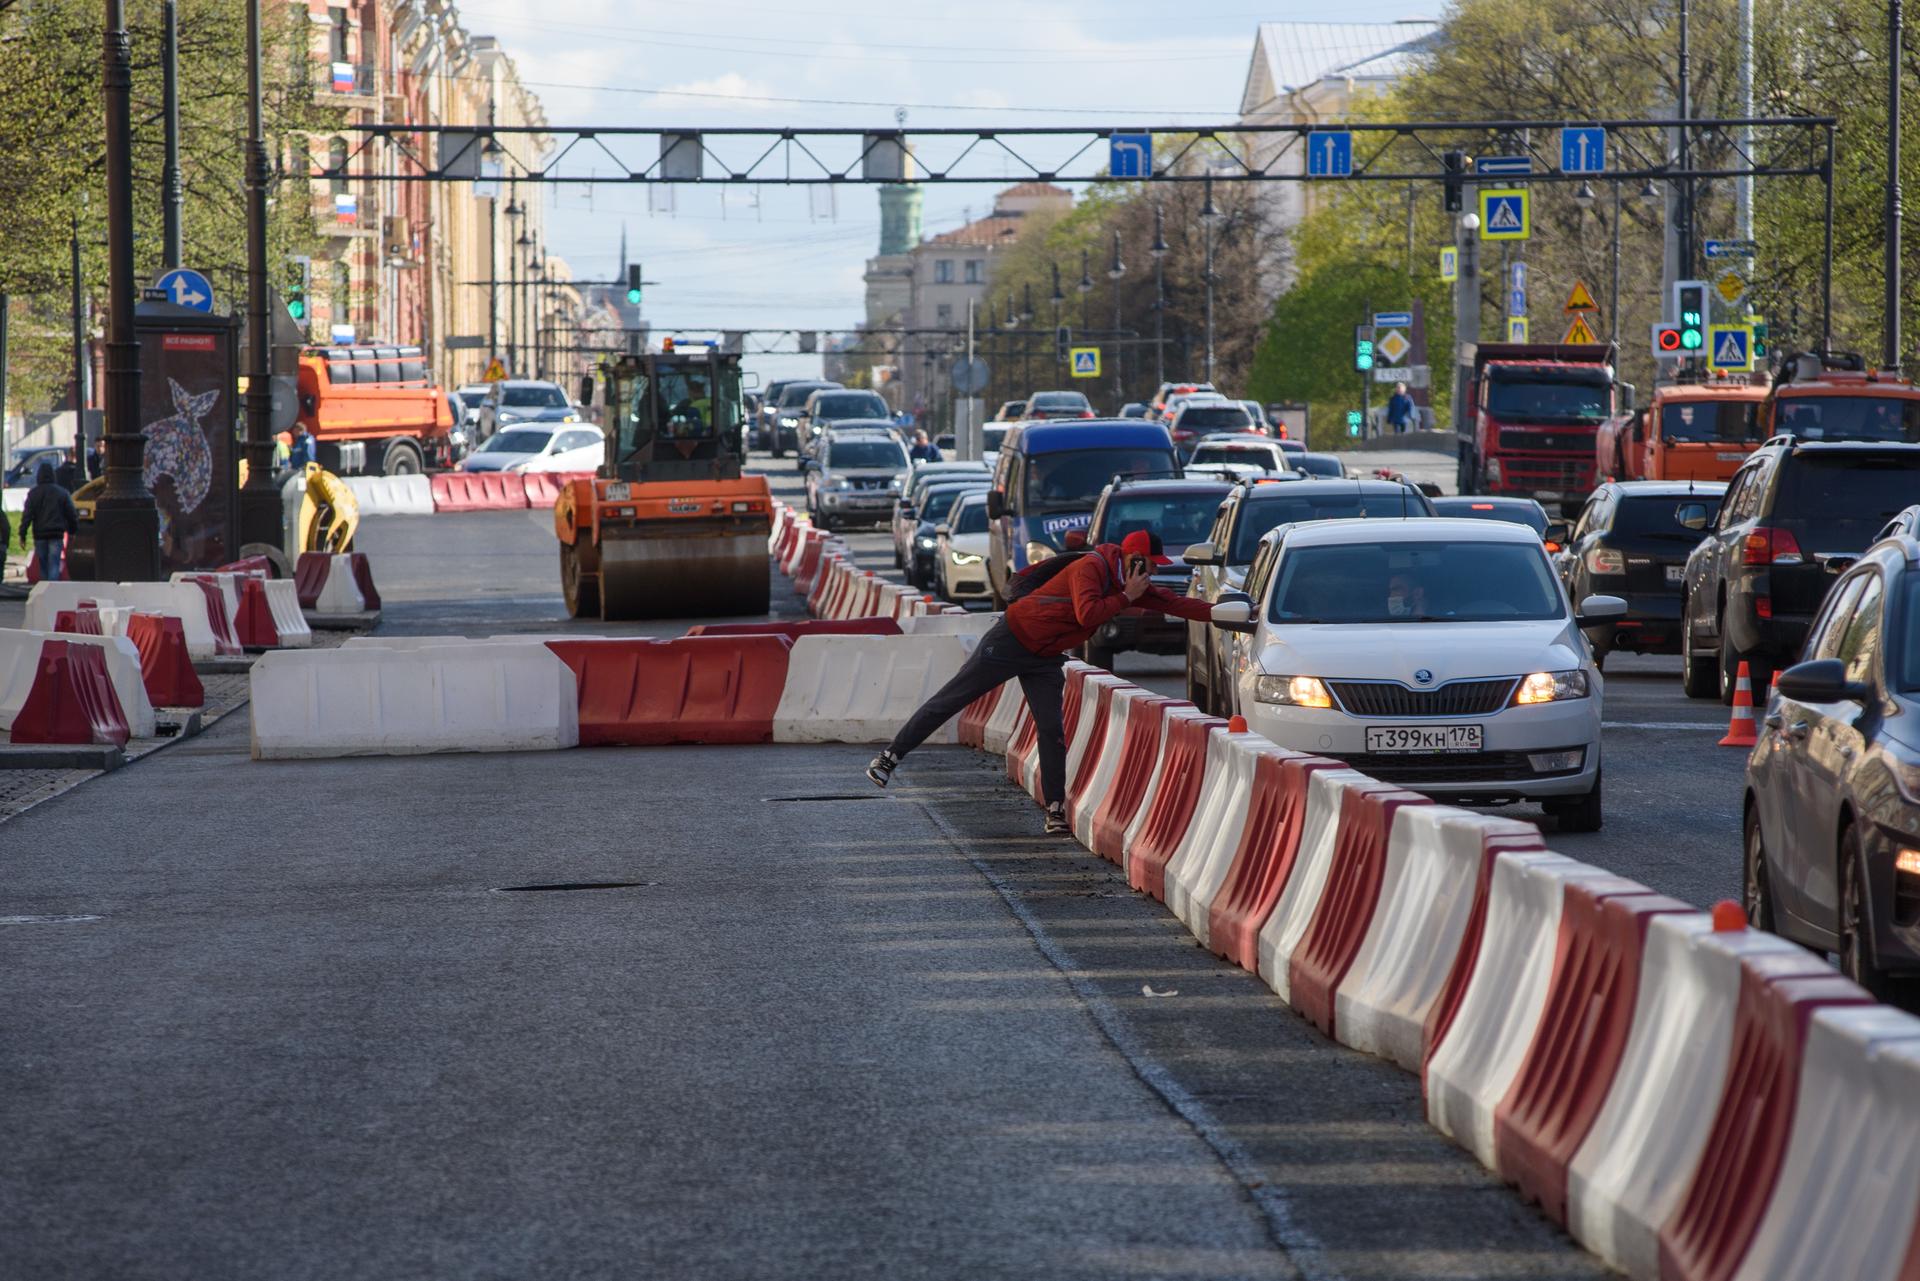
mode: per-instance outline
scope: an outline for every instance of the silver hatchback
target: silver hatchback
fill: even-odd
[[[828,430],[804,465],[809,511],[815,524],[830,531],[849,523],[880,524],[889,520],[910,464],[906,449],[892,431],[884,430]]]

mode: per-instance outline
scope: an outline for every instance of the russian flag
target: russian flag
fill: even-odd
[[[357,79],[354,64],[334,61],[331,65],[332,90],[338,93],[350,93],[354,91]]]
[[[338,194],[333,197],[337,223],[344,225],[353,225],[357,223],[357,215],[358,203],[356,194]]]

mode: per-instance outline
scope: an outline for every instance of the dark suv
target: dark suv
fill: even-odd
[[[1852,564],[1890,520],[1920,496],[1920,445],[1879,442],[1808,441],[1785,436],[1770,439],[1743,464],[1730,483],[1716,519],[1697,512],[1688,526],[1710,531],[1686,562],[1681,627],[1684,682],[1687,695],[1732,702],[1739,661],[1749,661],[1753,689],[1765,691],[1772,671],[1799,653],[1811,622],[1835,579]]]
[[[1207,538],[1220,504],[1233,487],[1226,482],[1209,479],[1144,479],[1118,478],[1101,492],[1084,539],[1087,547],[1119,542],[1137,529],[1159,535],[1163,552],[1173,563],[1154,569],[1152,583],[1176,594],[1186,594],[1192,569],[1180,558],[1189,545]],[[1082,657],[1089,663],[1110,669],[1116,654],[1127,651],[1172,655],[1185,652],[1187,622],[1155,612],[1131,607],[1107,622],[1085,644]]]
[[[1187,595],[1218,604],[1222,593],[1243,591],[1247,572],[1263,536],[1280,525],[1320,519],[1428,517],[1436,514],[1430,499],[1411,484],[1381,480],[1297,480],[1289,481],[1258,481],[1233,488],[1220,505],[1205,542],[1189,546],[1183,556],[1193,572]],[[1216,629],[1212,625],[1187,624],[1187,698],[1199,707],[1224,716],[1229,682]]]
[[[1920,995],[1920,865],[1920,540],[1905,532],[1876,543],[1839,578],[1811,626],[1800,663],[1783,671],[1746,769],[1744,902],[1752,923],[1818,949],[1836,951],[1846,974],[1881,997]]]
[[[1679,622],[1687,557],[1701,539],[1700,526],[1716,516],[1726,489],[1725,483],[1692,481],[1630,481],[1603,484],[1589,497],[1563,551],[1554,559],[1572,601],[1598,594],[1619,596],[1629,603],[1626,615],[1584,630],[1598,665],[1614,650],[1645,654],[1678,652],[1680,645]]]

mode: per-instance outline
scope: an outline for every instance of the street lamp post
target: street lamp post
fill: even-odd
[[[530,363],[534,378],[542,379],[546,378],[543,336],[541,332],[541,297],[540,282],[544,275],[545,263],[537,245],[532,251],[528,266],[526,285],[528,300]]]
[[[178,29],[176,0],[164,0],[162,34],[164,160],[162,174],[163,224],[163,265],[170,269],[181,267],[183,255],[181,217],[184,194],[179,152]]]
[[[131,53],[123,0],[106,0],[103,69],[106,139],[105,162],[109,272],[105,402],[106,489],[96,505],[96,577],[102,581],[151,581],[160,577],[158,511],[142,477],[145,442],[139,431],[139,352],[135,329],[133,170],[131,122]]]
[[[1083,331],[1090,328],[1088,305],[1093,285],[1089,268],[1089,251],[1083,247],[1082,252],[1082,273],[1076,287],[1081,297],[1081,327]]]
[[[1885,293],[1885,315],[1883,325],[1883,367],[1897,371],[1901,364],[1902,320],[1901,280],[1902,276],[1901,244],[1902,240],[1901,129],[1901,103],[1903,0],[1889,0],[1888,10],[1887,155],[1887,182],[1884,259]]]
[[[1034,315],[1032,307],[1030,282],[1024,282],[1022,289],[1022,301],[1020,318],[1023,328],[1030,329],[1021,344],[1022,354],[1022,385],[1016,396],[1023,397],[1029,395],[1031,390],[1031,341],[1030,324]]]
[[[1113,379],[1114,411],[1117,415],[1123,406],[1124,384],[1121,367],[1123,349],[1120,335],[1122,318],[1120,281],[1126,273],[1121,257],[1121,234],[1116,228],[1112,236],[1112,254],[1107,274],[1111,284],[1113,311]]]
[[[239,498],[239,543],[277,545],[282,541],[282,498],[272,479],[271,339],[269,322],[268,233],[268,187],[273,174],[263,124],[261,0],[247,0],[248,130],[246,161],[248,312],[248,388],[245,399],[246,427],[243,451],[248,476]]]
[[[518,295],[518,240],[516,230],[525,212],[511,190],[505,212],[509,221],[508,263],[509,277],[507,300],[507,371],[509,376],[516,376],[520,335],[515,301]]]
[[[1214,269],[1214,228],[1223,216],[1213,202],[1210,174],[1205,185],[1205,201],[1200,217],[1204,231],[1204,279],[1205,380],[1210,384],[1215,380],[1214,296],[1216,279]]]
[[[1150,253],[1154,260],[1156,297],[1154,303],[1155,327],[1156,385],[1166,383],[1164,318],[1165,312],[1165,291],[1164,262],[1170,248],[1164,238],[1164,211],[1160,204],[1156,203],[1154,213],[1154,239],[1150,247]]]

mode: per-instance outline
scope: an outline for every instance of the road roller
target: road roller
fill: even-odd
[[[581,403],[602,403],[606,453],[595,477],[568,482],[554,505],[563,593],[570,616],[608,620],[766,615],[770,603],[769,538],[772,520],[772,496],[764,476],[742,476],[740,356],[703,345],[620,357],[602,364],[599,398],[590,375],[583,383]]]

